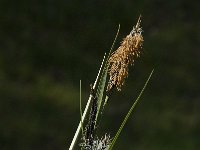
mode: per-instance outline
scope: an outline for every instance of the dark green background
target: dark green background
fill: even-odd
[[[199,1],[175,0],[162,1],[156,0],[121,0],[117,1],[105,0],[87,0],[83,1],[73,0],[18,0],[14,1],[0,0],[0,7],[0,150],[49,150],[68,149],[79,121],[79,80],[82,80],[83,103],[85,104],[89,94],[90,89],[89,85],[94,82],[99,67],[105,51],[109,49],[113,41],[119,22],[121,26],[121,30],[115,49],[119,46],[119,42],[130,32],[139,15],[142,14],[142,24],[144,32],[144,52],[142,56],[130,70],[128,78],[122,92],[115,92],[107,107],[99,128],[100,136],[107,132],[114,136],[123,118],[137,96],[150,72],[155,67],[155,72],[140,102],[117,142],[115,149],[122,150],[200,150],[200,86],[199,82],[200,72],[200,53],[199,49],[200,35]]]

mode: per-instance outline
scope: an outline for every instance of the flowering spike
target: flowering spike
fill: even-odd
[[[142,34],[142,29],[140,26],[141,20],[141,16],[140,16],[137,22],[136,26],[134,26],[132,31],[131,31],[129,35],[126,36],[121,43],[120,47],[114,52],[112,54],[110,58],[109,59],[109,72],[108,72],[110,77],[107,88],[107,91],[111,90],[114,87],[112,86],[116,86],[117,90],[120,91],[125,82],[125,80],[128,76],[128,69],[129,65],[133,65],[136,58],[140,56],[141,51],[143,42],[144,41],[141,32]]]

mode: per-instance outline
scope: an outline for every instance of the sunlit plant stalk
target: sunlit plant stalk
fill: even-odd
[[[90,95],[85,108],[83,115],[81,115],[82,119],[81,117],[81,121],[80,121],[74,136],[70,146],[69,150],[73,150],[75,146],[78,139],[78,137],[80,133],[80,131],[85,120],[87,114],[89,110],[89,107],[91,103],[92,95]],[[92,88],[95,89],[96,87],[96,81],[98,80],[100,72],[101,72],[102,67],[105,57],[104,55],[104,58],[102,62],[102,65],[101,66],[95,82],[95,83]]]
[[[119,33],[120,27],[120,25],[119,25],[116,35],[110,50],[107,56],[105,52],[105,54],[101,65],[97,76],[95,81],[92,87],[93,88],[91,89],[96,91],[97,87],[101,85],[101,81],[100,84],[99,83],[100,80],[103,81],[99,78],[104,78],[105,75],[107,75],[107,70],[108,64],[107,66],[109,56],[110,56],[112,49],[113,51],[114,45],[115,43]],[[86,105],[83,115],[82,114],[81,112],[81,121],[80,121],[74,136],[70,146],[69,149],[69,150],[73,150],[74,149],[80,133],[80,131],[88,113],[90,105],[91,105],[91,101],[93,96],[91,93],[90,95]],[[102,73],[103,71],[104,75]],[[99,96],[103,97],[101,95]],[[104,88],[105,84],[103,87]],[[97,85],[98,83],[99,85]],[[99,92],[101,93],[101,91]],[[99,110],[98,111],[99,113]],[[98,115],[97,116],[98,118]]]

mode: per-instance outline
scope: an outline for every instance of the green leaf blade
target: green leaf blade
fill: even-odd
[[[143,93],[146,88],[147,85],[154,71],[154,69],[153,69],[150,74],[143,87],[143,88],[135,101],[127,114],[122,123],[115,136],[110,145],[109,150],[112,150],[116,142],[116,141],[118,138],[121,132],[128,120],[135,107]]]

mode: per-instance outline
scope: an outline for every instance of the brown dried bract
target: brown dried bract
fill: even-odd
[[[133,65],[136,58],[140,56],[142,45],[144,40],[143,39],[141,32],[142,32],[142,28],[140,26],[141,18],[140,20],[140,16],[137,23],[133,28],[129,35],[126,36],[121,43],[120,47],[114,52],[112,54],[109,59],[109,75],[110,77],[107,88],[107,91],[111,90],[113,86],[117,86],[116,87],[119,92],[124,84],[125,80],[128,76],[128,69],[129,65]]]

